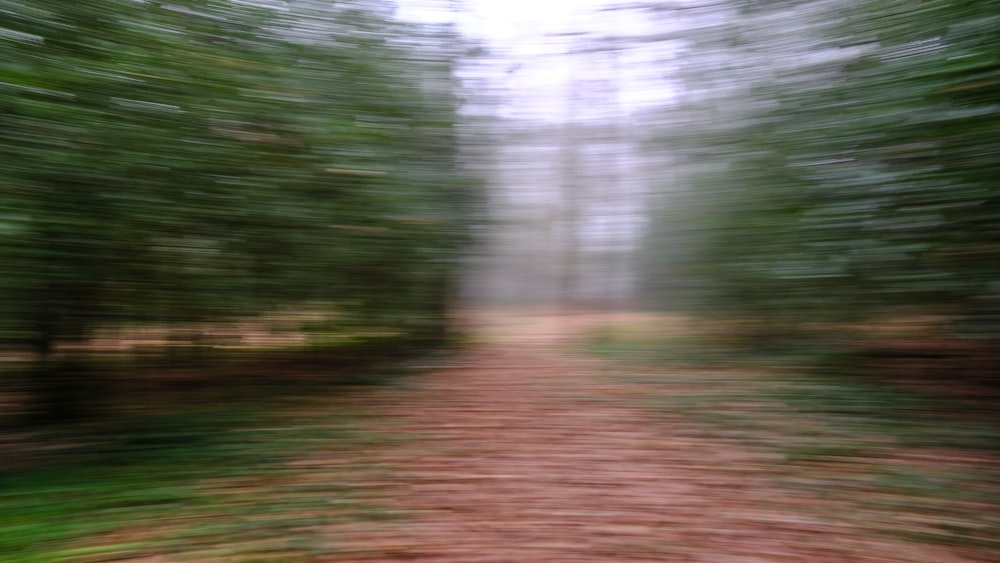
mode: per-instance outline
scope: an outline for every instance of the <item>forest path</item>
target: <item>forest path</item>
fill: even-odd
[[[341,553],[324,557],[324,561],[544,562],[690,561],[728,563],[775,562],[932,562],[971,561],[946,550],[874,536],[838,512],[837,499],[820,499],[808,491],[779,489],[770,484],[782,461],[713,437],[679,415],[654,415],[636,405],[641,389],[607,376],[608,365],[570,351],[571,336],[608,318],[582,316],[567,318],[493,318],[483,331],[485,342],[470,349],[447,365],[415,379],[416,388],[395,393],[385,406],[391,432],[401,432],[410,438],[380,454],[378,463],[390,467],[394,478],[375,501],[404,510],[402,519],[337,525],[330,533],[337,535]]]

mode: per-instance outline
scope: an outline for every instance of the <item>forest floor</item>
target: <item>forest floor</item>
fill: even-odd
[[[623,315],[532,316],[495,314],[479,324],[477,341],[462,353],[394,385],[365,387],[342,400],[358,413],[350,432],[333,438],[317,436],[308,452],[267,473],[254,472],[199,483],[214,494],[199,510],[149,523],[131,522],[88,540],[62,554],[23,561],[274,561],[580,562],[655,561],[722,563],[787,562],[985,562],[998,560],[997,451],[948,445],[914,446],[887,433],[847,427],[843,435],[828,422],[777,406],[752,373],[733,371],[723,379],[714,370],[645,366],[584,354],[585,335],[609,323],[640,325],[645,319]],[[342,407],[316,396],[311,421]],[[281,510],[234,510],[252,503]]]
[[[835,562],[888,561],[937,563],[992,560],[997,553],[965,546],[941,546],[918,536],[956,518],[878,483],[869,461],[838,455],[805,465],[804,456],[758,446],[783,437],[781,427],[767,427],[756,413],[752,438],[742,434],[739,422],[721,432],[681,409],[650,409],[649,376],[663,377],[663,368],[639,374],[634,366],[619,366],[577,353],[587,331],[613,323],[642,324],[643,316],[615,315],[495,318],[483,333],[484,343],[421,380],[417,392],[399,395],[392,402],[393,430],[412,436],[404,448],[392,450],[382,462],[396,469],[389,502],[409,515],[389,525],[365,526],[342,531],[351,540],[342,560],[490,562],[561,561]],[[998,458],[955,450],[911,452],[892,446],[876,449],[894,465],[932,465],[932,473],[963,465],[991,468]],[[666,392],[702,394],[707,390],[687,373]],[[973,510],[995,511],[996,505],[973,505]],[[886,504],[885,496],[909,502]],[[988,525],[950,522],[957,527]],[[749,406],[733,403],[731,412]],[[751,394],[742,401],[763,401]]]

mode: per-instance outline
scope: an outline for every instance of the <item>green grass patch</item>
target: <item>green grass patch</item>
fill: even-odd
[[[382,437],[364,429],[364,414],[351,411],[349,400],[323,399],[315,386],[309,396],[273,393],[267,402],[263,397],[208,406],[203,402],[160,414],[119,417],[85,429],[52,431],[29,445],[36,453],[50,447],[56,453],[37,455],[30,465],[0,473],[0,560],[13,563],[65,561],[98,561],[160,553],[184,553],[198,559],[239,544],[248,559],[277,550],[276,560],[291,561],[332,548],[319,530],[337,518],[365,520],[384,516],[385,511],[356,498],[345,475],[358,467],[297,467],[286,462],[316,452],[352,452],[378,444]],[[323,484],[310,481],[316,472],[325,472]],[[337,387],[322,388],[332,396]]]

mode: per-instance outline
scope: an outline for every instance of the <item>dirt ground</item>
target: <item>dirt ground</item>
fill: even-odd
[[[446,365],[418,378],[417,389],[393,394],[385,405],[388,430],[409,436],[402,446],[382,452],[378,463],[391,468],[392,480],[375,501],[402,509],[405,517],[388,521],[338,525],[328,531],[339,538],[340,554],[324,556],[323,561],[530,562],[665,561],[719,563],[784,562],[915,562],[938,563],[984,561],[973,553],[876,535],[839,498],[821,498],[808,491],[779,489],[770,484],[782,461],[703,434],[696,425],[679,417],[654,417],[637,406],[640,390],[601,376],[599,363],[567,352],[566,341],[583,328],[608,320],[606,316],[576,316],[572,320],[507,316],[479,324],[483,342]]]
[[[436,562],[446,563],[611,562],[646,561],[717,563],[851,563],[855,562],[966,563],[992,561],[986,552],[970,547],[953,547],[884,533],[888,526],[918,527],[941,516],[907,509],[898,513],[857,510],[866,505],[866,483],[836,491],[777,486],[780,476],[789,470],[786,458],[713,433],[681,413],[653,412],[643,405],[649,388],[610,376],[619,367],[574,351],[573,341],[587,329],[612,323],[642,324],[644,318],[625,315],[533,316],[528,312],[465,319],[477,335],[475,345],[397,386],[373,388],[366,396],[351,398],[369,413],[373,433],[402,437],[349,451],[331,444],[294,463],[305,480],[320,483],[343,479],[343,467],[358,467],[349,482],[336,481],[355,492],[358,501],[386,508],[389,518],[347,519],[322,525],[318,532],[333,548],[313,555],[215,557],[204,551],[128,559],[150,563],[183,561]],[[852,473],[850,466],[825,470]]]

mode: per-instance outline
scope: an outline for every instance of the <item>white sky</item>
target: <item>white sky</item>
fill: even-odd
[[[615,47],[612,37],[641,37],[662,31],[641,11],[630,10],[604,11],[599,9],[622,4],[622,0],[398,0],[402,18],[420,21],[455,21],[464,34],[483,40],[500,60],[491,69],[490,82],[505,93],[502,114],[511,117],[557,121],[573,116],[612,117],[653,105],[661,105],[674,95],[666,76],[673,47],[661,43]],[[569,108],[568,100],[573,96],[584,98],[584,111]],[[582,49],[605,49],[600,53],[569,55]]]
[[[607,2],[606,0],[396,0],[400,6],[400,14],[407,19],[430,21],[453,21],[456,17],[465,32],[498,43],[517,41],[527,36],[564,31],[570,28],[574,19]]]

